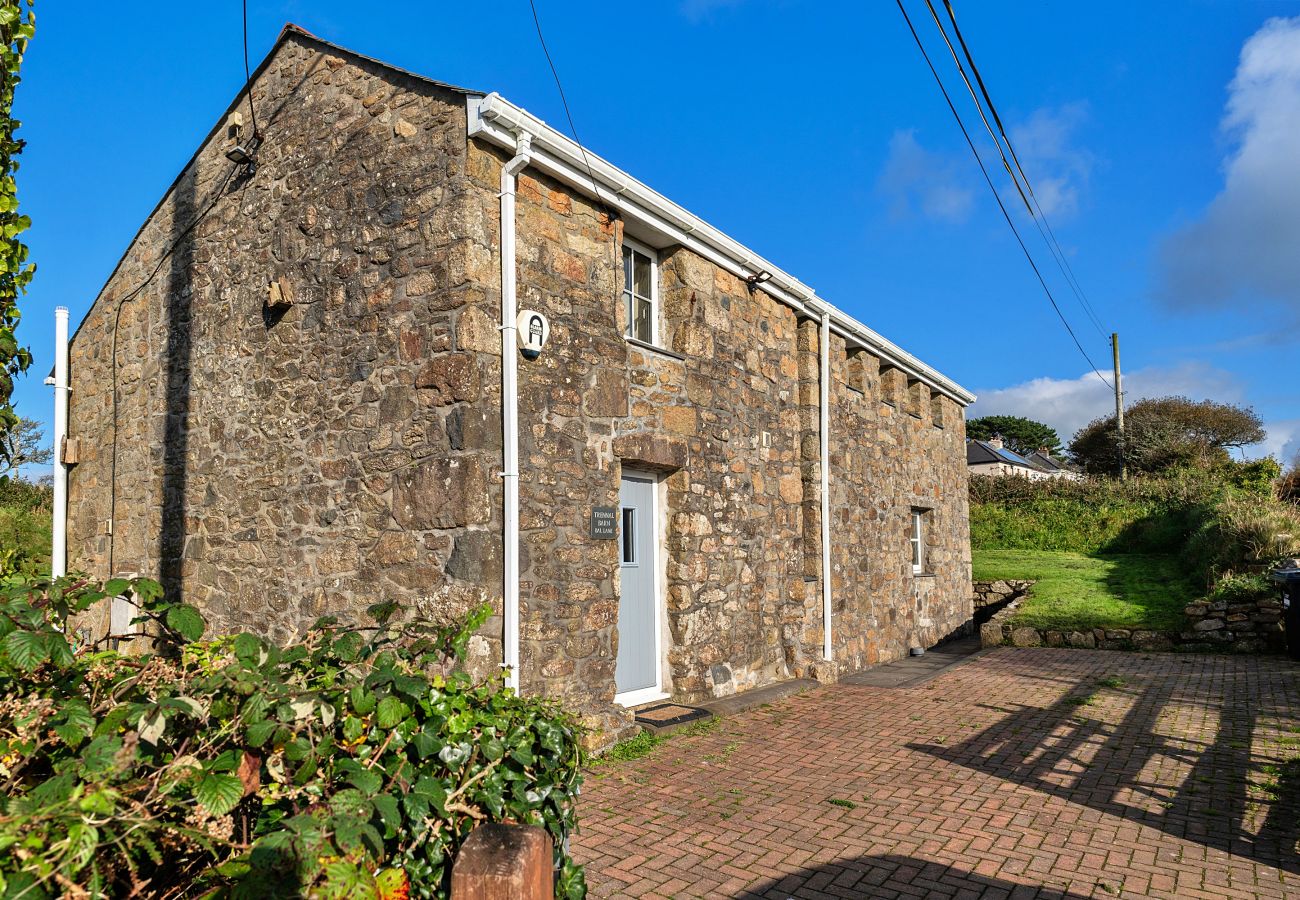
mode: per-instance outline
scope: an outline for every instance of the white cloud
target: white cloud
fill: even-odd
[[[1244,44],[1235,77],[1231,83],[1223,127],[1237,145],[1225,161],[1224,186],[1198,220],[1176,232],[1162,244],[1159,260],[1158,293],[1168,305],[1217,306],[1254,295],[1277,301],[1300,311],[1300,177],[1300,19],[1271,19]]]
[[[1047,424],[1055,429],[1066,444],[1076,431],[1094,419],[1114,413],[1114,394],[1092,371],[1075,379],[1040,378],[1002,389],[979,391],[977,401],[968,412],[968,418],[997,414],[1022,416]],[[1175,395],[1186,396],[1193,400],[1212,399],[1219,402],[1240,402],[1243,397],[1241,382],[1231,373],[1196,361],[1169,367],[1153,366],[1124,374],[1126,405],[1145,398]]]
[[[968,151],[952,152],[930,150],[920,144],[913,129],[899,129],[890,137],[888,157],[876,186],[891,200],[891,214],[898,218],[916,215],[942,222],[961,223],[967,220],[986,188]],[[1049,217],[1064,218],[1076,211],[1094,165],[1093,155],[1075,145],[1075,133],[1087,117],[1086,103],[1072,103],[1060,107],[1039,109],[1021,123],[1010,128],[1011,139],[1041,207]],[[1019,205],[1018,195],[1005,178],[998,178],[1002,165],[991,140],[979,140],[982,156],[1005,201]]]
[[[1268,437],[1248,453],[1251,457],[1262,457],[1270,454],[1281,463],[1285,469],[1300,456],[1300,419],[1291,419],[1264,423]]]
[[[1076,102],[1056,108],[1043,108],[1036,111],[1024,122],[1009,129],[1012,143],[1043,211],[1050,218],[1065,218],[1077,211],[1081,193],[1087,186],[1094,164],[1094,155],[1074,144],[1075,132],[1087,120],[1088,112],[1086,103]]]
[[[926,150],[916,139],[914,129],[895,131],[890,140],[888,158],[877,185],[891,200],[891,213],[898,218],[917,213],[927,218],[953,223],[965,222],[974,204],[974,190],[966,185],[956,161],[944,154]]]

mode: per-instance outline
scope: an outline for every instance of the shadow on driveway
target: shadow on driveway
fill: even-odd
[[[1081,683],[1049,707],[1023,706],[963,742],[946,746],[910,742],[908,748],[1208,847],[1294,873],[1300,872],[1297,842],[1300,838],[1300,756],[1279,748],[1268,755],[1258,744],[1268,737],[1270,723],[1289,720],[1288,695],[1299,672],[1281,667],[1261,667],[1253,672],[1224,669],[1217,678],[1186,679],[1170,674],[1125,681]],[[1296,737],[1272,739],[1294,747]]]
[[[828,898],[893,896],[947,898],[1036,898],[1040,900],[1084,900],[1088,895],[1060,891],[1040,886],[1020,884],[974,873],[957,867],[901,855],[888,854],[860,857],[803,870],[758,884],[736,895],[736,900],[785,900],[791,898],[822,900]]]

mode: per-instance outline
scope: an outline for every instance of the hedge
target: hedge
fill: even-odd
[[[542,699],[522,699],[494,681],[477,684],[454,666],[486,609],[459,626],[437,627],[411,623],[392,603],[373,607],[373,627],[353,627],[325,617],[301,641],[280,647],[248,632],[203,643],[205,623],[195,607],[168,602],[155,582],[11,577],[0,586],[0,890],[2,898],[93,897],[446,897],[454,853],[478,822],[509,821],[543,826],[556,847],[557,897],[585,896],[582,871],[567,854],[583,760],[578,728],[566,713]],[[150,647],[131,653],[78,644],[69,636],[79,613],[116,594],[137,603]]]

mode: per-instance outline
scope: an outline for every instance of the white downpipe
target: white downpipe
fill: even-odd
[[[517,693],[520,689],[519,506],[519,460],[517,363],[518,351],[516,346],[517,288],[515,195],[517,175],[530,161],[531,135],[521,132],[516,138],[516,155],[502,167],[500,199],[501,233],[501,317],[502,389],[504,526],[503,531],[504,580],[503,589],[504,644],[502,665],[506,670],[506,685]]]
[[[63,447],[67,435],[69,386],[69,309],[61,306],[56,308],[55,350],[53,444],[55,460],[53,470],[52,577],[59,577],[66,574],[67,564],[67,466],[63,461]]]
[[[830,531],[829,453],[830,447],[829,433],[830,423],[829,405],[830,399],[830,312],[823,309],[821,315],[821,326],[819,342],[820,359],[819,398],[821,545],[821,564],[823,631],[823,659],[833,660],[832,627],[832,605]]]

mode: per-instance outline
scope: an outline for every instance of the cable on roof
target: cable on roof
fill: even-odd
[[[984,103],[997,126],[996,135],[984,115],[983,107],[971,84],[964,68],[930,0],[925,1],[950,51],[987,131],[998,148],[1003,164],[1024,200],[1032,218],[1063,276],[1086,314],[1104,341],[1110,339],[1069,263],[1068,258],[1059,242],[1023,168],[971,53],[957,23],[951,0],[944,0],[949,20],[967,63],[978,84]],[[1004,145],[1015,167],[1014,172],[1002,150]]]
[[[993,181],[978,150],[924,46],[901,0],[895,1],[923,57],[963,135],[997,204],[1054,310],[1079,351],[1098,378],[1112,390],[1113,386],[1100,372],[1089,356],[1060,308],[1039,268],[1031,255]]]

